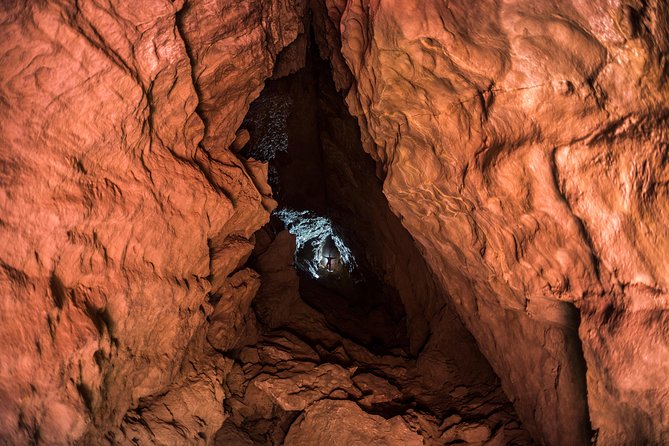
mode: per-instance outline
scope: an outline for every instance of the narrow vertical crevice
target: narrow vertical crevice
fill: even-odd
[[[290,430],[296,430],[314,401],[323,398],[353,401],[366,412],[389,418],[398,417],[424,435],[425,441],[440,441],[437,435],[450,435],[458,442],[459,429],[475,427],[490,438],[495,434],[523,445],[529,441],[498,381],[470,334],[452,310],[449,298],[435,281],[416,244],[389,207],[375,163],[362,148],[360,130],[335,87],[329,61],[321,59],[313,31],[309,31],[302,69],[267,81],[259,98],[253,102],[241,127],[250,132],[250,139],[239,155],[269,162],[269,181],[279,206],[270,223],[256,234],[256,248],[248,264],[260,273],[261,285],[253,304],[260,331],[256,344],[242,346],[234,352],[240,368],[233,379],[237,384],[226,403],[231,420],[219,434],[219,444],[243,437],[264,444],[281,444]],[[281,393],[286,382],[310,382],[324,370],[340,374],[336,392],[320,381],[309,385],[320,393],[315,397],[304,389],[292,389],[289,396]],[[258,413],[241,417],[238,408],[258,404],[265,396],[249,396],[249,386],[271,390],[273,414],[269,419]],[[280,365],[261,355],[277,347],[282,353]],[[294,48],[287,48],[288,57],[300,59]]]

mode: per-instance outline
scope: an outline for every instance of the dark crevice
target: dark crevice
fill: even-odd
[[[499,386],[499,382],[434,279],[414,241],[388,206],[374,160],[362,149],[360,130],[334,85],[330,63],[320,58],[313,31],[309,30],[304,67],[292,74],[268,80],[259,98],[252,103],[241,128],[251,134],[248,142],[239,152],[240,156],[268,162],[268,179],[279,206],[268,225],[256,234],[256,247],[247,265],[259,272],[262,284],[252,304],[260,332],[258,338],[231,351],[239,367],[231,376],[225,410],[231,416],[217,436],[218,444],[235,441],[256,444],[283,444],[284,437],[303,410],[286,410],[275,399],[257,394],[254,382],[261,376],[306,383],[279,398],[303,398],[308,406],[315,403],[310,394],[324,384],[311,374],[319,367],[333,367],[341,372],[350,369],[349,388],[322,394],[318,399],[355,401],[364,412],[387,418],[420,416],[437,424],[432,427],[438,432],[440,420],[456,415],[460,423],[487,423],[491,432],[510,428],[510,437],[526,439],[512,407]],[[292,65],[281,57],[301,57],[292,47],[280,54],[278,64]],[[287,240],[285,229],[295,235],[296,250]],[[356,380],[370,380],[365,391],[355,384]],[[259,412],[248,409],[249,405],[267,407]],[[432,326],[432,320],[438,320],[439,328]]]
[[[278,79],[268,81],[260,97],[252,105],[243,125],[250,130],[251,140],[242,152],[243,156],[269,161],[270,183],[280,208],[303,210],[330,219],[339,235],[351,248],[355,259],[355,268],[335,274],[325,274],[317,278],[303,270],[299,271],[301,296],[311,306],[321,312],[334,330],[375,352],[380,353],[395,348],[409,349],[406,334],[406,314],[397,290],[382,281],[384,270],[374,265],[359,226],[370,226],[375,222],[365,220],[352,209],[350,201],[355,199],[365,205],[369,197],[351,197],[353,193],[364,194],[370,191],[359,188],[357,174],[373,179],[380,192],[381,183],[375,177],[375,164],[362,150],[356,121],[349,115],[342,98],[335,88],[328,62],[321,59],[311,31],[305,67],[294,74]],[[298,252],[297,264],[301,264],[299,257],[316,255],[311,249]],[[374,198],[386,207],[385,200],[379,192]],[[352,153],[359,155],[353,161],[348,158]]]
[[[55,305],[58,309],[62,309],[65,303],[66,299],[66,290],[62,282],[58,276],[54,273],[52,273],[49,282],[52,297]]]

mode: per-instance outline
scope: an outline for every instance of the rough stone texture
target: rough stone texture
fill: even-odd
[[[445,444],[449,442],[474,445],[531,444],[528,434],[518,423],[516,414],[497,386],[485,381],[465,381],[453,391],[461,376],[452,370],[468,366],[447,364],[451,360],[432,356],[416,359],[396,352],[376,353],[337,332],[326,316],[317,310],[318,302],[306,303],[299,290],[301,282],[292,264],[295,238],[285,230],[274,236],[268,226],[257,233],[257,241],[251,263],[261,275],[261,287],[253,304],[260,327],[259,339],[237,350],[238,362],[227,376],[225,405],[228,418],[223,428],[216,436],[216,444],[287,444],[354,444],[371,441],[380,444]],[[320,294],[322,300],[343,300],[342,295]],[[397,331],[396,323],[376,328],[388,332]],[[472,348],[473,342],[466,337],[458,349]],[[356,318],[352,309],[341,318]]]
[[[293,424],[285,439],[285,446],[315,446],[319,445],[328,446],[345,445],[358,446],[368,445],[377,446],[393,445],[422,446],[424,441],[419,435],[411,431],[405,421],[398,416],[387,420],[382,417],[364,413],[354,402],[325,400],[312,405],[305,411],[304,415]]]
[[[265,77],[269,77],[277,53],[298,34],[302,6],[289,1],[237,2],[233,9],[225,2],[191,1],[181,13],[182,1],[112,2],[3,2],[1,10],[0,79],[0,441],[4,444],[65,444],[79,440],[86,444],[133,441],[128,422],[125,441],[116,429],[145,408],[147,425],[171,430],[175,438],[162,430],[154,440],[163,444],[191,444],[196,437],[205,443],[224,419],[220,411],[222,371],[186,352],[196,332],[200,355],[205,355],[203,325],[213,310],[207,295],[215,302],[218,290],[250,250],[231,241],[247,239],[267,220],[272,205],[253,184],[266,181],[259,166],[248,169],[227,149],[250,101],[257,95]],[[206,414],[199,422],[189,408],[197,400]],[[169,421],[161,406],[180,407]],[[190,370],[181,363],[190,356]]]
[[[202,445],[209,444],[225,419],[225,415],[221,409],[221,402],[224,398],[222,385],[224,378],[222,371],[204,370],[200,369],[200,373],[195,374],[184,381],[175,383],[167,392],[155,398],[144,398],[138,407],[128,412],[124,418],[120,433],[111,438],[115,444],[180,445]]]
[[[215,158],[220,151],[226,152],[234,139],[234,132],[241,124],[250,103],[262,90],[265,79],[271,76],[278,54],[304,31],[302,19],[306,9],[306,0],[278,0],[266,1],[248,0],[232,3],[227,0],[187,1],[180,15],[180,29],[191,56],[194,78],[199,96],[198,112],[206,125],[203,143]]]
[[[209,319],[209,324],[207,328],[207,339],[213,348],[222,352],[228,351],[235,347],[243,338],[247,327],[254,322],[249,312],[251,303],[260,285],[259,277],[253,270],[245,269],[234,274],[225,284],[221,293],[221,297]]]
[[[292,74],[306,63],[306,0],[172,1],[64,1],[56,2],[4,2],[0,7],[0,336],[0,444],[238,444],[399,443],[528,444],[525,426],[542,445],[586,445],[593,433],[598,445],[669,444],[668,249],[668,101],[669,8],[665,1],[483,1],[313,0],[311,18],[321,53],[332,62],[335,82],[361,126],[363,148],[373,156],[387,201],[419,246],[422,259],[390,216],[378,189],[350,162],[363,163],[347,144],[359,135],[328,112],[319,138],[350,189],[370,190],[370,206],[352,199],[341,215],[363,216],[378,233],[365,227],[360,238],[370,240],[368,264],[383,273],[405,303],[410,354],[373,351],[334,330],[331,317],[306,304],[299,293],[299,279],[291,264],[294,245],[288,233],[259,233],[253,260],[260,276],[244,266],[253,248],[253,236],[276,204],[267,185],[267,165],[235,155],[254,135],[237,129],[266,78]],[[522,421],[522,427],[470,338],[452,312],[443,290],[500,378]],[[376,332],[401,332],[380,316]],[[426,260],[438,283],[422,268]]]
[[[669,44],[667,2],[575,1],[556,2],[464,1],[407,3],[398,1],[329,0],[316,4],[322,53],[331,58],[338,87],[346,92],[349,107],[361,125],[365,150],[376,159],[390,205],[422,248],[425,259],[454,300],[459,313],[503,382],[503,386],[535,438],[545,444],[588,444],[588,414],[600,444],[662,444],[669,441],[667,386],[669,371],[666,316],[669,232],[664,224],[667,214],[667,51]]]
[[[319,210],[328,214],[339,226],[355,256],[360,269],[366,272],[371,285],[361,293],[341,285],[345,279],[312,281],[301,277],[299,294],[308,304],[324,315],[330,327],[343,336],[378,352],[378,347],[393,348],[416,358],[416,368],[411,370],[413,398],[440,416],[458,410],[463,416],[483,394],[487,398],[495,395],[502,401],[507,399],[499,391],[497,378],[453,309],[448,297],[436,283],[413,240],[390,209],[382,191],[382,183],[375,175],[374,161],[361,149],[359,128],[335,89],[327,61],[320,61],[312,46],[306,67],[293,76],[268,83],[258,102],[266,95],[276,98],[291,97],[290,113],[287,121],[288,151],[278,154],[273,163],[280,178],[277,199],[290,208]],[[346,300],[338,296],[337,289],[347,295]],[[369,273],[383,280],[373,280]]]

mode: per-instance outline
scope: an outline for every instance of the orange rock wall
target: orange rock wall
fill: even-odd
[[[302,18],[310,5],[321,53],[332,61],[335,80],[361,127],[364,149],[375,158],[389,203],[419,245],[423,255],[499,377],[525,426],[544,445],[588,444],[593,432],[601,445],[669,443],[668,293],[669,277],[667,88],[669,41],[669,9],[665,1],[573,0],[559,2],[350,0],[243,2],[208,1],[62,2],[6,2],[0,6],[0,368],[0,442],[12,444],[122,443],[205,444],[223,422],[221,385],[232,364],[223,357],[213,358],[211,342],[228,349],[243,334],[243,321],[226,310],[246,312],[259,278],[250,270],[237,271],[252,250],[252,234],[267,220],[274,203],[268,195],[262,165],[241,161],[228,149],[249,105],[272,72],[277,54],[303,31]],[[207,317],[230,332],[207,335]]]
[[[667,287],[669,279],[669,232],[664,224],[669,208],[667,197],[667,50],[669,46],[668,10],[665,2],[573,1],[556,2],[486,1],[415,2],[355,0],[328,0],[317,6],[323,54],[332,60],[338,85],[347,95],[348,106],[361,125],[365,149],[376,159],[390,205],[422,248],[424,256],[456,304],[459,313],[502,380],[503,386],[535,438],[546,444],[588,444],[590,427],[580,421],[589,418],[601,444],[660,444],[669,442],[667,384]],[[587,408],[585,397],[585,364],[587,368]]]
[[[219,288],[253,246],[233,241],[248,239],[268,218],[268,209],[253,182],[263,169],[248,170],[227,148],[247,109],[271,73],[276,54],[298,35],[303,5],[290,1],[254,2],[193,1],[186,4],[161,0],[109,2],[5,2],[0,8],[0,229],[0,444],[26,444],[37,438],[45,444],[63,444],[86,438],[85,444],[97,444],[104,437],[122,443],[117,430],[129,409],[137,408],[147,396],[164,393],[171,382],[182,382],[182,388],[167,394],[165,400],[183,408],[184,401],[210,398],[220,407],[220,381],[220,371],[205,369],[194,386],[189,384],[182,365],[192,338],[214,310],[205,297]],[[154,444],[205,444],[184,420],[183,439],[155,431]],[[223,420],[209,411],[206,431],[216,430]]]

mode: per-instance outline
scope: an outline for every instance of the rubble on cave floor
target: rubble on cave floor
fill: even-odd
[[[300,296],[300,276],[293,266],[295,237],[284,230],[274,237],[269,230],[259,232],[253,263],[262,278],[262,285],[253,303],[257,330],[251,341],[234,351],[236,363],[227,379],[225,405],[227,420],[216,436],[216,445],[267,445],[346,444],[347,438],[373,445],[474,444],[478,445],[531,444],[529,437],[519,424],[515,413],[498,386],[467,389],[456,387],[453,395],[443,396],[440,386],[420,371],[417,365],[420,358],[411,357],[391,342],[385,346],[363,345],[338,332],[328,318]],[[432,403],[436,400],[449,401],[449,408]],[[394,326],[379,327],[389,335]],[[354,321],[362,323],[358,315],[351,315]],[[335,294],[331,293],[325,297],[332,300]],[[338,316],[345,319],[346,314],[340,312]]]

